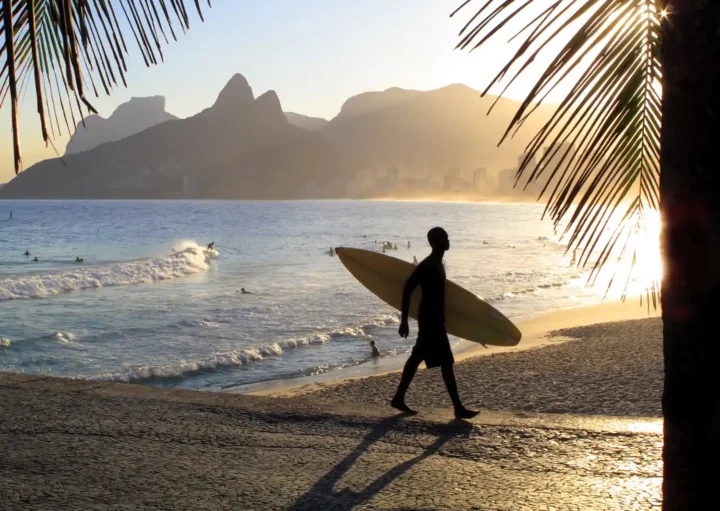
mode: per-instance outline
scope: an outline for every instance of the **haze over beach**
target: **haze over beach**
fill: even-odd
[[[717,461],[720,406],[711,364],[718,356],[709,303],[720,288],[716,262],[717,179],[710,173],[715,83],[717,49],[705,41],[716,38],[720,7],[644,0],[531,2],[471,0],[456,4],[423,0],[217,2],[131,0],[56,2],[0,1],[0,205],[0,509],[323,509],[652,510],[705,510],[716,470],[697,468]]]

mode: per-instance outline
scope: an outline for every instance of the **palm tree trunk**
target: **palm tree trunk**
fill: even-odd
[[[717,321],[720,311],[713,303],[720,293],[720,139],[718,127],[720,123],[720,2],[704,0],[674,0],[663,28],[663,118],[661,164],[661,206],[664,222],[665,275],[662,292],[664,332],[665,384],[663,397],[664,429],[664,511],[710,510],[717,506],[720,481],[720,434],[718,406],[720,383],[720,344]]]

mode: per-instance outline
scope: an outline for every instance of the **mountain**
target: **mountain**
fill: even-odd
[[[268,91],[256,99],[246,79],[240,74],[234,76],[222,90],[213,105],[192,117],[164,122],[118,141],[106,143],[87,151],[66,156],[63,163],[58,159],[43,161],[22,172],[1,191],[3,197],[40,197],[85,198],[89,197],[170,198],[183,196],[217,198],[282,197],[301,192],[308,179],[326,180],[330,178],[330,171],[338,165],[332,146],[316,135],[292,125],[286,119],[275,91]]]
[[[327,125],[329,121],[323,118],[311,117],[291,112],[285,112],[285,116],[290,124],[299,127],[308,131],[320,131]]]
[[[78,123],[75,132],[69,141],[66,148],[66,155],[74,154],[92,149],[102,144],[119,140],[140,132],[155,125],[178,118],[165,111],[165,98],[161,96],[153,96],[151,97],[134,97],[129,101],[118,106],[116,110],[106,119],[98,115],[91,115],[86,117],[83,122]]]
[[[339,113],[322,132],[357,166],[369,168],[397,165],[422,171],[444,172],[453,167],[468,169],[484,167],[493,172],[515,166],[519,155],[523,153],[532,133],[536,132],[548,119],[553,110],[542,106],[525,124],[519,134],[496,147],[519,105],[517,101],[493,96],[481,97],[479,92],[464,85],[452,85],[444,88],[426,92],[397,89],[390,89],[384,92],[367,93],[348,99]],[[495,101],[497,102],[490,117],[486,114]]]
[[[57,158],[36,164],[14,178],[0,192],[1,198],[219,198],[236,199],[360,197],[382,195],[388,196],[410,190],[419,195],[466,189],[470,172],[479,169],[472,179],[475,192],[480,181],[491,183],[499,171],[514,168],[530,137],[549,117],[553,109],[541,106],[517,135],[496,146],[520,103],[505,98],[481,97],[479,92],[460,84],[426,92],[394,88],[379,92],[368,92],[349,98],[335,118],[321,126],[320,120],[283,112],[278,94],[271,90],[256,98],[247,80],[237,73],[220,92],[212,106],[191,117],[166,121],[117,141],[105,143],[87,151],[67,155],[63,162]],[[504,187],[511,172],[504,171]],[[492,116],[485,115],[496,101]],[[440,190],[437,177],[444,183]]]

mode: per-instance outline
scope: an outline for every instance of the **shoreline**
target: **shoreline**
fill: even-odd
[[[661,313],[660,309],[649,309],[645,303],[641,306],[637,297],[632,297],[624,301],[613,301],[587,306],[559,310],[519,318],[516,322],[524,337],[516,347],[499,347],[493,346],[487,349],[476,343],[461,340],[453,349],[457,363],[494,355],[524,352],[558,344],[567,341],[569,337],[554,337],[553,332],[605,323],[631,321],[639,319],[658,318]],[[242,394],[279,398],[295,398],[349,382],[369,378],[387,376],[401,371],[408,355],[404,353],[376,361],[364,363],[337,371],[297,378],[274,380],[242,385],[225,389],[223,393]]]

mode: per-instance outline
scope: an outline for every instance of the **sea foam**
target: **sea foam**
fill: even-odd
[[[93,379],[102,381],[133,382],[140,382],[149,380],[180,379],[196,374],[240,367],[271,357],[280,357],[286,352],[304,346],[320,345],[338,339],[354,339],[363,338],[368,339],[373,338],[363,332],[368,325],[358,328],[352,327],[342,328],[323,333],[316,333],[293,339],[282,340],[262,346],[246,348],[212,355],[202,359],[186,360],[164,364],[135,366],[104,374]]]
[[[19,299],[43,298],[66,292],[84,289],[147,283],[175,278],[206,271],[209,267],[202,249],[195,243],[175,253],[162,257],[96,266],[78,267],[68,270],[10,277],[0,281],[0,301]]]

